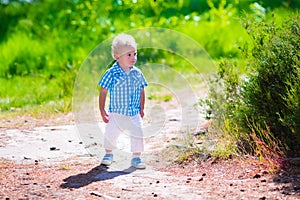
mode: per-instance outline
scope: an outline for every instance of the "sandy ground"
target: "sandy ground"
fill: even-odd
[[[292,166],[288,170],[279,172],[275,174],[270,174],[251,160],[236,158],[228,160],[216,160],[208,157],[204,159],[194,160],[180,165],[173,162],[177,158],[179,153],[185,150],[184,140],[194,136],[192,131],[188,137],[178,129],[183,126],[177,110],[169,108],[164,120],[164,128],[156,132],[145,139],[145,146],[146,150],[142,157],[147,166],[146,170],[136,170],[129,165],[131,157],[128,147],[128,137],[122,136],[119,143],[119,150],[115,152],[115,162],[108,168],[99,164],[104,152],[101,143],[101,137],[95,135],[98,131],[102,132],[105,124],[98,120],[91,124],[84,124],[85,129],[81,129],[82,124],[76,123],[71,114],[67,115],[53,116],[46,119],[36,119],[30,116],[26,116],[1,120],[0,135],[0,199],[300,199],[300,173],[299,166]],[[154,120],[146,116],[144,120],[146,124]],[[199,119],[200,124],[204,124],[204,119]],[[201,126],[194,131],[200,131]],[[83,134],[82,130],[87,130]]]

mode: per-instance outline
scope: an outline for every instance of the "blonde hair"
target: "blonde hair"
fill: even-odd
[[[112,55],[116,60],[116,57],[120,56],[125,53],[133,49],[136,50],[137,50],[137,43],[136,43],[134,38],[130,35],[124,33],[120,33],[122,34],[117,35],[114,39],[112,43]]]

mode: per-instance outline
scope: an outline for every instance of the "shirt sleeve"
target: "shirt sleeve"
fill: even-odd
[[[100,80],[98,84],[100,86],[106,89],[110,89],[109,88],[112,82],[112,74],[110,70],[107,70],[103,76]]]
[[[141,89],[145,88],[148,84],[147,83],[147,82],[143,74],[141,72]]]

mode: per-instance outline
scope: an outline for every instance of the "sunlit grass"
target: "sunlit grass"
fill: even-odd
[[[170,52],[154,51],[150,54],[146,51],[139,54],[138,64],[149,63],[162,64],[174,70],[174,74],[157,74],[162,81],[169,81],[176,84],[176,76],[182,76],[195,91],[201,90],[210,73],[216,72],[216,68],[208,62],[216,62],[223,57],[235,59],[240,63],[239,67],[244,68],[243,60],[240,56],[239,48],[249,38],[239,21],[237,13],[231,15],[231,8],[225,7],[218,11],[227,19],[212,20],[213,13],[206,12],[202,13],[190,13],[186,16],[181,15],[171,16],[160,16],[160,20],[156,20],[157,16],[134,14],[130,17],[135,20],[135,25],[128,27],[128,22],[124,22],[123,18],[118,18],[112,23],[107,12],[99,20],[97,12],[85,12],[80,15],[81,10],[93,9],[93,7],[85,7],[86,3],[81,3],[73,10],[69,3],[64,4],[66,9],[59,9],[57,13],[51,13],[58,18],[49,19],[46,17],[47,11],[52,12],[52,6],[62,2],[45,1],[45,3],[35,7],[28,6],[31,10],[17,21],[12,28],[7,30],[7,37],[0,42],[0,111],[5,112],[13,110],[35,110],[35,107],[47,107],[54,112],[61,110],[66,111],[71,111],[70,107],[74,82],[76,75],[81,64],[88,55],[98,44],[116,34],[130,28],[149,27],[153,26],[173,29],[185,34],[195,40],[213,60],[204,59],[195,53],[193,62]],[[160,95],[152,93],[150,98],[156,98],[168,101],[172,99],[172,95],[166,94]],[[277,12],[286,15],[287,11],[279,8]],[[46,14],[37,19],[37,13]],[[17,14],[9,13],[18,20]],[[133,4],[130,4],[131,8],[136,9]],[[20,12],[26,7],[20,7]],[[113,6],[107,3],[108,8]],[[183,83],[182,88],[187,87]],[[62,104],[58,102],[67,102]]]
[[[18,32],[19,33],[12,34],[6,42],[0,44],[0,61],[1,59],[0,75],[3,77],[9,77],[14,74],[23,75],[27,75],[30,73],[35,71],[34,67],[35,67],[37,62],[39,62],[40,66],[43,64],[41,60],[38,60],[45,54],[45,50],[41,41],[31,39],[26,33]]]
[[[30,77],[15,77],[10,79],[6,79],[0,78],[0,84],[1,88],[0,92],[1,112],[6,111],[20,109],[24,109],[24,107],[28,107],[37,105],[48,104],[52,101],[54,105],[55,104],[65,97],[64,92],[60,87],[60,80],[56,79],[49,80],[49,79],[42,77]]]

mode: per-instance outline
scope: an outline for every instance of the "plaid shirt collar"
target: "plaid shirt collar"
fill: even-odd
[[[120,74],[125,73],[126,73],[120,66],[117,60],[113,65],[113,70],[114,68],[113,73],[115,74],[117,74],[122,73]],[[135,66],[131,66],[129,67],[130,69],[129,73],[136,71],[138,71]]]

